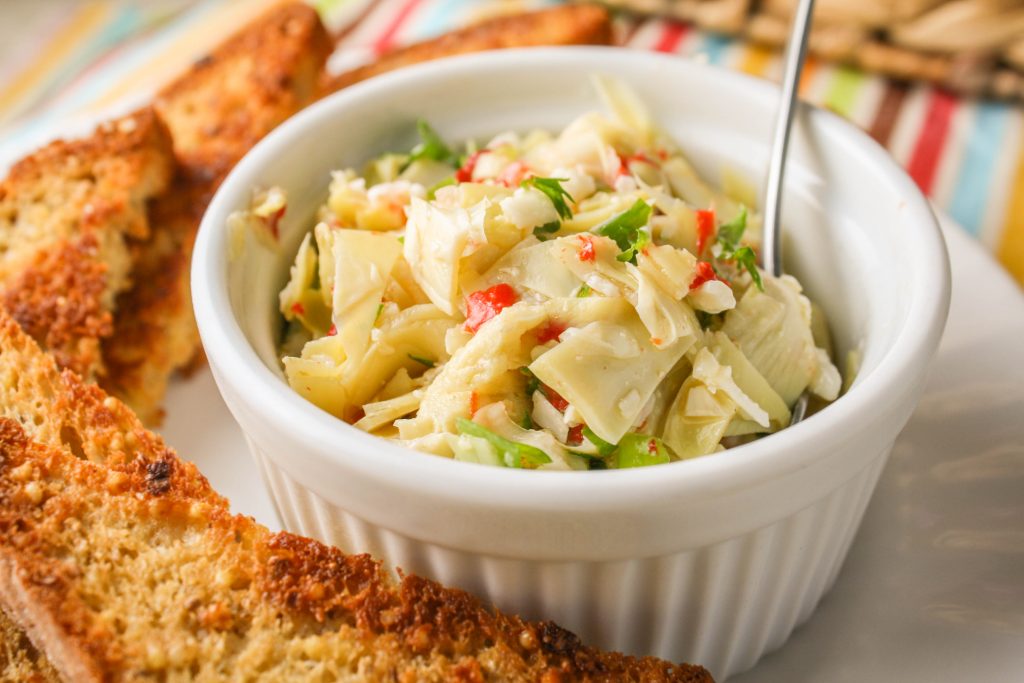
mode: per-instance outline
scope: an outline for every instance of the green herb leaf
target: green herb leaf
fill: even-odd
[[[620,442],[616,455],[616,467],[621,468],[629,468],[668,463],[670,459],[669,451],[661,439],[653,436],[633,433],[625,435]]]
[[[375,323],[379,320],[382,313],[384,309],[384,303],[380,303],[377,308],[375,316],[374,323]]]
[[[621,262],[628,262],[636,265],[636,255],[646,246],[651,243],[651,238],[648,232],[640,230],[636,232],[637,238],[630,244],[629,248],[617,255],[617,260]]]
[[[589,297],[592,293],[592,288],[586,284],[582,284],[576,294],[576,298],[584,298]]]
[[[572,196],[561,186],[561,182],[565,182],[569,179],[563,178],[552,178],[532,177],[524,180],[519,184],[523,187],[533,187],[543,193],[550,199],[561,219],[568,219],[572,217],[572,211],[566,200],[570,202],[574,202]]]
[[[500,436],[492,431],[468,419],[460,417],[456,419],[456,427],[460,434],[466,434],[486,440],[496,448],[505,466],[512,468],[534,469],[540,465],[552,462],[551,458],[540,449],[530,445],[517,443]]]
[[[532,398],[532,396],[540,387],[540,381],[527,366],[521,366],[520,371],[527,379],[527,384],[526,388],[527,398]]]
[[[421,142],[414,147],[411,151],[406,167],[415,161],[421,159],[428,159],[436,161],[454,163],[455,155],[438,134],[425,120],[421,119],[417,121],[417,129]]]
[[[746,229],[747,215],[747,211],[745,207],[741,207],[740,212],[732,221],[719,226],[717,239],[724,252],[733,252],[738,248],[743,235]]]
[[[653,208],[642,199],[638,199],[629,209],[611,218],[595,228],[593,232],[613,239],[623,253],[628,253],[627,258],[621,258],[623,254],[619,255],[620,260],[635,262],[635,256],[637,249],[650,242],[650,235],[645,233],[641,230],[649,221]],[[638,246],[638,241],[647,240]]]
[[[425,366],[428,368],[434,368],[436,364],[435,361],[433,361],[424,357],[418,356],[411,353],[407,353],[408,357],[412,360]]]
[[[553,221],[540,226],[533,228],[533,234],[541,241],[546,241],[549,235],[557,232],[561,227],[561,221]]]
[[[595,434],[588,426],[584,426],[582,430],[583,436],[597,448],[598,452],[601,457],[606,457],[612,454],[616,449],[616,445],[605,441]]]
[[[750,247],[742,247],[732,253],[732,258],[741,266],[749,272],[754,283],[760,291],[764,292],[764,287],[761,275],[757,267],[756,260],[756,256]]]
[[[757,268],[757,261],[755,253],[749,246],[739,246],[746,228],[747,212],[746,207],[741,207],[740,213],[731,221],[719,227],[718,232],[718,243],[720,248],[717,258],[726,261],[735,261],[737,265],[749,272],[754,283],[760,291],[764,291],[763,281],[760,273]]]
[[[426,198],[433,201],[436,197],[436,192],[441,188],[457,184],[454,176],[450,176],[438,182],[427,190]]]

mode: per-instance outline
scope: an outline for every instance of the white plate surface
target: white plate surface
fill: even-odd
[[[949,321],[922,403],[898,440],[840,576],[815,613],[780,650],[764,658],[754,669],[731,680],[737,683],[861,683],[868,680],[928,683],[971,681],[1024,682],[1024,295],[990,256],[947,217],[940,215],[953,264],[953,295]],[[274,529],[281,527],[239,430],[219,396],[209,371],[171,385],[163,434],[181,454],[194,460],[216,489],[232,501],[232,508]],[[0,171],[43,140],[20,139],[0,142]],[[73,135],[89,129],[96,118],[64,125],[57,135]]]

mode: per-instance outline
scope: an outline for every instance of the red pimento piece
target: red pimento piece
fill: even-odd
[[[485,149],[476,152],[469,156],[461,167],[456,171],[454,176],[456,181],[460,183],[472,181],[474,171],[480,156],[490,151]]]
[[[300,316],[305,314],[305,310],[304,305],[300,302],[294,302],[290,308],[291,312],[295,314]]]
[[[578,236],[581,244],[578,250],[578,257],[581,262],[592,262],[596,260],[596,252],[593,237],[589,235],[582,234]]]
[[[709,263],[702,261],[697,263],[697,273],[690,284],[690,290],[692,291],[707,282],[715,279],[719,279],[713,268]]]
[[[497,315],[505,308],[517,302],[517,296],[511,285],[501,283],[487,289],[474,292],[467,296],[467,319],[463,328],[469,332],[474,333],[486,322]]]
[[[559,393],[550,387],[544,384],[539,387],[551,405],[559,411],[564,413],[569,406],[568,401],[562,397]]]
[[[583,432],[584,424],[579,424],[569,428],[567,440],[568,445],[575,446],[582,444],[583,440]]]
[[[496,182],[500,183],[508,187],[517,187],[526,177],[532,173],[528,166],[524,163],[520,161],[515,161],[506,166],[499,174],[496,178]]]
[[[327,333],[327,336],[333,336],[337,335],[337,329],[336,324],[332,323]]]
[[[537,336],[539,344],[544,344],[553,340],[557,340],[566,329],[566,326],[554,321],[550,321],[547,325],[539,330]]]
[[[618,176],[627,175],[630,173],[630,164],[634,162],[640,162],[652,165],[658,165],[643,152],[641,151],[625,157],[618,155],[620,162],[620,167],[618,171]]]
[[[658,451],[657,441],[653,438],[648,441],[648,450],[650,455],[656,455]]]
[[[715,214],[714,210],[696,210],[697,237],[697,241],[696,245],[698,258],[702,256],[706,248],[715,235]]]
[[[470,417],[472,418],[479,409],[479,396],[476,391],[472,391],[470,397]]]

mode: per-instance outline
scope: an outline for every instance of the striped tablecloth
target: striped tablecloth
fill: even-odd
[[[90,115],[152,90],[273,0],[102,0],[86,3],[63,0],[41,0],[30,3],[0,2],[0,147],[61,128],[67,121]],[[1024,284],[1024,109],[1011,104],[963,99],[925,85],[900,85],[856,70],[810,61],[801,86],[805,98],[851,119],[887,147],[926,193],[999,258],[1020,283]],[[397,45],[425,38],[482,16],[544,5],[543,0],[318,0],[314,3],[339,41],[331,66],[337,70],[359,63]],[[781,64],[777,55],[761,48],[671,22],[620,18],[616,20],[618,41],[628,48],[662,50],[768,78],[778,78]]]

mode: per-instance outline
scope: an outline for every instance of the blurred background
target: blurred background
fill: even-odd
[[[889,150],[938,206],[995,255],[1017,280],[1024,285],[1024,35],[1024,0],[819,0],[812,52],[800,89],[806,99],[853,121]],[[0,0],[0,159],[73,127],[75,122],[141,99],[275,0],[101,0],[89,3],[64,0]],[[675,53],[770,79],[778,77],[781,59],[776,50],[786,39],[793,0],[615,0],[615,42],[629,49],[647,49]],[[338,72],[373,60],[379,54],[497,14],[514,13],[558,3],[540,0],[321,0],[313,2],[338,43],[330,67]]]

